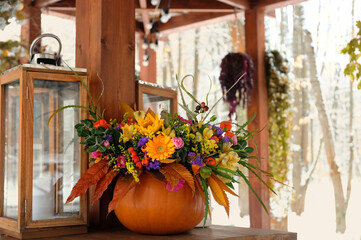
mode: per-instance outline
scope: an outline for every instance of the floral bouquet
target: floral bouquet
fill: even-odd
[[[261,203],[267,212],[266,208],[250,184],[244,173],[240,170],[240,166],[245,167],[268,186],[256,172],[261,169],[247,162],[254,149],[246,145],[255,132],[248,132],[245,128],[254,117],[242,125],[234,124],[228,121],[217,121],[217,116],[212,116],[208,119],[210,113],[214,106],[210,110],[206,102],[199,102],[184,88],[183,81],[188,75],[177,84],[181,90],[182,103],[179,105],[187,112],[187,118],[178,115],[162,114],[162,118],[150,109],[146,111],[135,111],[124,103],[120,103],[123,113],[122,120],[118,121],[114,119],[107,121],[103,119],[98,108],[93,105],[87,108],[93,119],[85,119],[75,126],[79,137],[83,138],[82,143],[90,154],[90,160],[93,164],[75,185],[67,201],[70,202],[80,195],[85,193],[90,186],[97,184],[94,192],[93,203],[99,199],[113,179],[119,176],[114,190],[113,198],[108,207],[109,212],[113,211],[120,200],[133,188],[142,183],[141,176],[148,172],[164,182],[167,190],[175,193],[187,185],[193,192],[200,191],[205,207],[204,223],[209,212],[209,187],[215,200],[229,213],[229,203],[226,192],[238,196],[232,191],[233,183],[237,182],[239,177],[245,181]],[[183,92],[187,94],[198,104],[194,111],[190,110],[185,102]]]

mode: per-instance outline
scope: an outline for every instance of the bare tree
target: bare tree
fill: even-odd
[[[339,232],[344,233],[346,229],[346,214],[348,203],[350,198],[351,188],[353,157],[350,158],[349,165],[350,166],[348,176],[346,195],[344,195],[344,191],[340,172],[336,160],[334,138],[331,131],[330,121],[327,114],[323,96],[322,93],[318,77],[315,59],[315,55],[314,50],[312,46],[312,41],[311,34],[307,31],[305,31],[305,43],[307,44],[306,51],[307,58],[310,64],[309,72],[311,80],[312,89],[311,93],[312,93],[315,99],[315,105],[317,109],[325,144],[324,146],[328,164],[330,168],[330,175],[332,182],[334,190],[335,203],[336,217],[336,231]]]

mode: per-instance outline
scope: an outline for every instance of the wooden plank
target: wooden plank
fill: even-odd
[[[245,10],[250,9],[250,0],[217,0],[220,2],[224,3],[233,7]]]
[[[117,101],[121,100],[132,106],[135,101],[134,61],[135,35],[135,14],[134,1],[104,0],[76,0],[76,66],[88,68],[89,75],[89,84],[90,90],[94,98],[99,96],[101,89],[101,83],[97,76],[98,73],[104,83],[105,91],[100,103],[101,109],[106,109],[105,114],[105,119],[116,118],[120,119],[120,109]],[[118,222],[112,212],[107,218],[107,206],[112,197],[112,189],[106,191],[102,198],[94,206],[90,208],[90,224],[94,226],[99,226],[110,227]]]
[[[29,110],[32,109],[28,104],[29,102],[27,93],[26,72],[23,68],[21,72],[20,85],[19,108],[19,138],[18,167],[18,208],[18,229],[21,231],[25,226],[25,219],[26,211],[25,207],[26,195],[26,190],[29,185],[32,181],[29,181],[29,179],[33,179],[28,174],[29,165],[27,163],[30,153],[32,157],[32,155],[29,151],[29,147],[27,141],[28,135],[32,128],[32,124],[29,128],[29,122],[33,123],[33,118],[29,118]]]
[[[260,0],[255,6],[254,4],[254,8],[261,8],[265,11],[271,11],[277,8],[285,7],[289,5],[293,5],[301,3],[306,1],[308,0]]]
[[[21,40],[24,41],[24,45],[26,49],[30,49],[30,46],[34,39],[40,35],[41,33],[41,12],[40,8],[32,6],[32,0],[24,0],[23,5],[24,3],[24,8],[23,12],[26,19],[24,24],[22,24],[21,29]],[[27,57],[22,57],[21,59],[21,63],[25,63],[29,61]]]
[[[256,134],[255,138],[258,148],[258,153],[256,153],[261,165],[261,169],[268,171],[269,167],[268,144],[268,114],[267,91],[264,63],[265,41],[264,11],[260,9],[246,10],[245,17],[246,47],[246,52],[252,57],[255,68],[255,74],[254,72],[255,82],[251,98],[251,104],[247,109],[247,114],[249,119],[255,112],[257,115],[255,119],[248,125],[248,130],[250,131],[263,129],[260,134]],[[264,210],[256,198],[251,190],[249,194],[250,216],[251,227],[269,229],[270,227],[270,217]],[[254,175],[250,174],[250,182],[269,210],[269,191]],[[251,158],[250,163],[257,165],[257,161]],[[249,144],[254,147],[253,141],[250,139]],[[267,181],[266,177],[263,178]]]
[[[47,8],[41,13],[48,15],[57,17],[70,20],[75,21],[75,8],[74,10],[70,9],[59,9]]]
[[[211,24],[218,23],[224,21],[235,19],[234,13],[231,14],[227,13],[204,13],[200,14],[194,13],[189,13],[177,17],[173,17],[165,24],[160,24],[159,29],[164,36],[172,33],[184,31],[192,29]],[[242,11],[236,14],[239,18],[242,17]]]
[[[140,10],[142,17],[143,24],[143,28],[146,38],[149,35],[150,31],[151,30],[147,28],[147,25],[150,24],[149,15],[148,16],[148,11],[146,11],[147,7],[147,1],[145,0],[139,0]]]
[[[197,1],[191,0],[172,0],[171,3],[170,8],[171,12],[233,12],[234,10],[234,6],[232,5],[226,4],[220,1],[214,0],[195,0]],[[154,6],[150,4],[150,0],[146,1],[147,0],[139,0],[141,1],[145,1],[147,6],[146,8],[142,7],[141,4],[136,3],[135,7],[137,12],[139,11],[140,12],[146,9],[146,11],[152,11],[152,13],[155,9],[155,6]],[[164,7],[168,7],[168,3],[169,2],[165,1],[165,4],[160,4],[160,8]]]
[[[144,235],[134,233],[127,230],[123,230],[115,229],[103,231],[95,231],[84,234],[54,238],[46,238],[49,240],[56,240],[54,239],[65,240],[69,239],[76,240],[116,239],[145,240],[217,240],[277,240],[275,239],[284,240],[297,240],[297,234],[295,233],[248,228],[243,228],[227,226],[211,226],[204,228],[197,228],[185,233],[181,234],[164,236]],[[7,239],[14,239],[12,238],[4,238]]]
[[[62,0],[35,0],[35,7],[40,8],[46,7],[47,6],[58,2]]]

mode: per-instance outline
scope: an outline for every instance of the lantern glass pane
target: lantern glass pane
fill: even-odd
[[[143,93],[143,110],[147,111],[150,107],[154,112],[159,114],[163,111],[170,112],[171,108],[171,99],[170,99],[166,97],[156,95],[145,93]]]
[[[79,217],[79,197],[70,203],[65,205],[66,200],[70,193],[73,187],[80,177],[80,146],[79,141],[72,141],[77,136],[74,127],[80,120],[80,113],[78,108],[69,108],[62,111],[55,115],[48,125],[47,123],[51,113],[64,106],[71,105],[79,105],[80,99],[79,94],[80,84],[77,82],[66,82],[43,80],[34,80],[34,111],[33,134],[33,193],[32,216],[33,220],[41,220],[59,218],[68,218]]]
[[[3,211],[2,216],[14,219],[17,219],[18,215],[18,166],[19,160],[18,156],[19,144],[19,96],[20,90],[19,85],[19,81],[16,81],[9,84],[5,85],[4,92],[4,144],[3,148],[4,150],[4,179],[3,198],[4,196],[3,205]]]

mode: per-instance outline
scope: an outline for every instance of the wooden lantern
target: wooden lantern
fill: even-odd
[[[35,64],[25,64],[9,71],[0,77],[1,88],[0,95],[1,108],[0,115],[0,216],[0,232],[17,238],[34,238],[55,236],[87,232],[87,199],[86,194],[68,204],[64,204],[71,190],[77,181],[87,168],[87,159],[86,154],[78,142],[72,140],[77,136],[73,126],[86,116],[86,112],[75,108],[69,108],[60,112],[48,123],[49,116],[56,110],[63,106],[70,105],[87,105],[86,90],[77,76],[71,71],[64,67],[46,66]],[[75,69],[79,76],[87,83],[87,74],[85,69]]]

